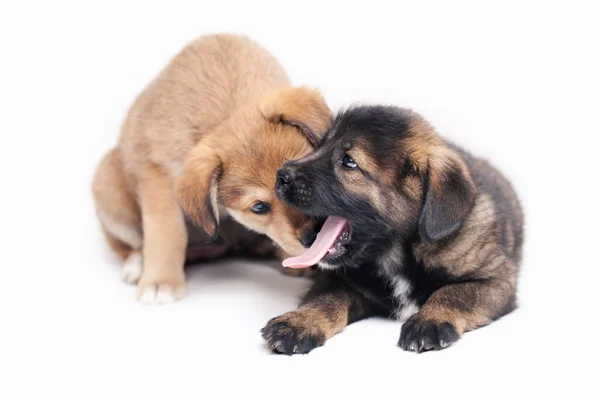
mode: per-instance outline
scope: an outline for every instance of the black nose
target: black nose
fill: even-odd
[[[277,181],[276,183],[277,187],[283,188],[288,186],[294,179],[295,175],[293,171],[289,168],[282,168],[277,171],[276,177],[277,175]]]
[[[310,229],[303,233],[303,234],[300,239],[300,241],[304,247],[310,247],[316,239],[318,231],[314,229]]]

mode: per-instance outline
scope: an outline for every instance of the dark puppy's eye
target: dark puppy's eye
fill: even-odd
[[[359,166],[358,165],[349,155],[345,154],[343,158],[339,161],[342,165],[344,167],[348,169],[355,169]]]
[[[256,214],[261,215],[266,214],[270,211],[270,207],[268,203],[262,202],[260,201],[256,203],[250,208],[250,211]]]

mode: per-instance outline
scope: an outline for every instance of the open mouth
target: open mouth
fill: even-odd
[[[293,268],[307,268],[321,261],[328,262],[334,262],[343,256],[347,251],[347,245],[349,244],[351,236],[351,231],[349,223],[343,218],[331,216],[327,218],[316,239],[309,249],[304,253],[296,257],[287,258],[283,262],[283,266]]]

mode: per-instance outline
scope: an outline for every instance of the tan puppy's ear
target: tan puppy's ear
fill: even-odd
[[[176,181],[175,193],[185,214],[210,237],[210,241],[215,240],[219,233],[219,216],[217,195],[218,191],[218,183],[222,170],[222,163],[214,149],[201,141],[193,150],[185,163],[182,171]]]
[[[458,230],[470,213],[475,203],[477,193],[475,185],[468,168],[460,157],[453,151],[444,147],[440,147],[431,154],[428,165],[428,176],[425,187],[425,200],[419,223],[420,237],[426,243],[431,243],[445,238]]]
[[[275,123],[281,123],[296,127],[307,139],[312,146],[316,147],[320,139],[330,126],[331,120],[331,112],[319,90],[309,88],[305,86],[300,87],[282,90],[267,96],[259,105],[260,110],[263,116],[269,121]]]

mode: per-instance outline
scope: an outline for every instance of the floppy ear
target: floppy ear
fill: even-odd
[[[473,180],[465,164],[457,154],[450,149],[444,148],[437,151],[430,157],[427,180],[425,186],[425,200],[419,223],[420,236],[423,242],[428,243],[440,240],[450,235],[458,230],[473,208],[477,194]]]
[[[259,107],[262,114],[268,121],[275,123],[281,123],[296,127],[307,139],[312,146],[316,147],[323,135],[329,127],[331,120],[331,112],[319,90],[311,89],[305,86],[301,87],[286,89],[270,94],[260,102]]]
[[[219,181],[222,169],[222,163],[214,149],[204,143],[200,142],[193,150],[185,163],[182,171],[176,181],[175,193],[182,208],[187,217],[191,219],[194,224],[202,229],[210,238],[209,242],[218,238],[219,224],[219,215],[217,197]]]

